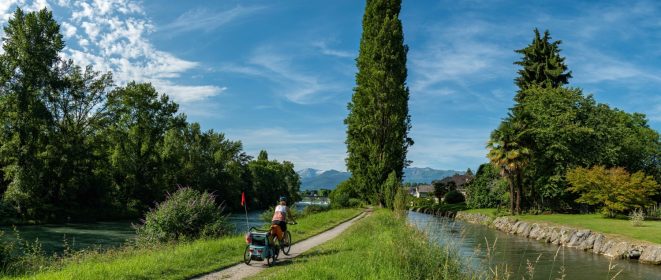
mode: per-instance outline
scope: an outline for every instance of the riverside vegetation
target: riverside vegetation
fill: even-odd
[[[244,237],[235,235],[217,238],[205,238],[185,241],[145,244],[132,243],[122,247],[105,251],[88,251],[70,252],[62,256],[56,257],[40,255],[33,255],[39,261],[31,260],[32,256],[26,253],[25,263],[28,267],[22,267],[20,271],[14,271],[9,275],[5,274],[3,278],[12,279],[96,279],[100,277],[106,279],[182,279],[214,271],[241,262],[245,243]],[[354,217],[360,213],[360,209],[335,209],[305,216],[298,219],[299,224],[291,228],[295,242],[317,234]]]

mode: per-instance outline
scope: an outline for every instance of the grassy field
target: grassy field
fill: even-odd
[[[242,261],[243,251],[246,245],[243,236],[233,236],[215,240],[200,240],[188,243],[163,245],[152,248],[121,248],[102,253],[93,253],[64,260],[62,264],[47,268],[43,272],[8,279],[137,279],[183,279],[213,271]],[[320,213],[301,218],[298,225],[290,226],[294,242],[309,237],[334,226],[361,213],[361,209],[340,209]]]
[[[551,214],[547,215],[522,215],[513,217],[520,220],[550,223],[560,225],[565,225],[578,228],[585,228],[597,232],[616,235],[626,238],[638,240],[643,240],[661,244],[661,221],[644,221],[642,226],[636,227],[631,224],[629,220],[625,219],[606,218],[600,214]],[[471,209],[462,212],[477,214],[483,214],[492,217],[496,217],[496,209]]]
[[[126,240],[135,236],[135,231],[128,220],[123,222],[105,222],[78,224],[32,225],[16,226],[22,240],[33,241],[38,239],[47,253],[62,252],[64,249],[64,239],[66,238],[71,250],[79,250],[93,248],[100,248],[104,249],[119,246],[125,243]],[[14,232],[13,227],[3,226],[0,230],[5,232],[2,240],[16,240],[16,236]]]
[[[391,211],[385,210],[377,210],[371,215],[359,221],[346,231],[336,238],[302,255],[290,262],[283,262],[257,275],[254,279],[434,279],[464,279],[465,276],[461,274],[459,260],[448,251],[443,249],[432,243],[421,233],[406,225],[404,220],[397,220]]]
[[[618,219],[606,218],[599,214],[552,214],[550,215],[523,215],[515,217],[521,220],[545,222],[570,226],[580,228],[586,228],[597,232],[622,236],[622,237],[648,241],[661,244],[661,221],[644,221],[642,226],[636,227],[631,224],[629,220],[623,219]]]

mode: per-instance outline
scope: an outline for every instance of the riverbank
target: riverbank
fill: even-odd
[[[217,239],[192,241],[175,244],[167,244],[146,248],[125,247],[100,253],[80,254],[43,268],[31,274],[4,278],[11,279],[156,279],[184,279],[210,272],[241,262],[243,251],[246,245],[243,236],[238,235]],[[339,209],[310,215],[297,220],[299,224],[291,227],[294,242],[299,241],[322,232],[356,216],[363,211],[360,209]]]
[[[254,279],[464,279],[468,278],[461,271],[461,260],[455,254],[424,237],[424,235],[412,227],[407,225],[405,219],[395,219],[393,211],[378,209],[370,216],[363,218],[336,238],[303,254],[289,263],[280,264],[257,275]]]
[[[570,248],[573,248],[614,258],[636,259],[642,263],[661,265],[661,244],[653,242],[661,236],[661,224],[655,224],[660,222],[647,222],[648,226],[634,231],[628,221],[608,219],[601,219],[597,216],[583,215],[574,215],[570,218],[562,215],[546,215],[532,216],[528,215],[513,217],[496,217],[488,210],[479,209],[458,212],[455,218],[466,222],[485,225],[507,233],[519,235],[523,237]],[[646,234],[634,233],[637,231],[646,231]],[[641,236],[645,239],[637,239],[632,236]]]

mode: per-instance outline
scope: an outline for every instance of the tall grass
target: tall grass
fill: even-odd
[[[461,260],[450,250],[441,247],[426,238],[424,234],[406,224],[405,219],[396,217],[394,212],[387,210],[377,210],[371,215],[361,220],[336,238],[310,251],[295,259],[290,263],[283,263],[256,276],[255,279],[464,279],[468,277],[461,272]]]

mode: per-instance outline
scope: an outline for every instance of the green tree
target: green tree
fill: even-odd
[[[47,155],[43,160],[46,174],[49,179],[42,183],[49,192],[44,194],[49,204],[54,206],[50,214],[64,216],[98,215],[104,212],[100,208],[108,209],[108,191],[109,183],[107,154],[104,148],[104,135],[97,133],[104,124],[105,104],[107,94],[113,82],[111,73],[101,74],[95,71],[89,65],[84,71],[70,61],[62,61],[57,68],[57,81],[52,88],[45,103],[52,119],[50,132],[51,136],[46,147]]]
[[[108,112],[110,124],[107,130],[110,144],[110,162],[113,169],[113,182],[121,207],[129,212],[145,210],[156,201],[162,199],[168,190],[174,190],[175,186],[163,186],[163,159],[160,151],[163,144],[165,132],[173,127],[183,125],[183,116],[175,116],[178,106],[165,95],[160,95],[151,84],[131,82],[124,87],[115,88],[108,97]]]
[[[522,175],[523,169],[528,162],[528,158],[530,154],[529,149],[520,145],[520,141],[523,129],[521,123],[514,122],[506,120],[502,122],[499,128],[492,133],[491,138],[486,147],[489,149],[488,157],[492,163],[500,169],[500,174],[507,179],[510,196],[510,211],[517,214],[521,214],[521,199],[523,195],[523,188]]]
[[[527,47],[515,51],[523,56],[521,60],[513,63],[522,67],[518,72],[519,76],[515,80],[516,85],[521,89],[514,100],[518,102],[524,102],[525,90],[533,87],[550,88],[556,88],[565,85],[571,77],[571,71],[567,72],[567,66],[564,62],[565,58],[560,55],[560,48],[561,40],[551,42],[551,37],[548,30],[545,31],[543,37],[540,34],[539,30],[535,27],[533,41]]]
[[[4,52],[0,57],[0,113],[3,121],[0,151],[4,167],[3,171],[5,178],[9,183],[3,197],[5,201],[14,205],[21,214],[31,217],[37,216],[45,204],[44,195],[49,192],[42,183],[48,180],[42,158],[46,155],[45,147],[48,145],[51,117],[44,103],[48,98],[49,90],[56,78],[55,65],[60,59],[58,55],[64,46],[58,25],[50,12],[45,9],[37,12],[24,13],[21,9],[17,9],[4,28],[5,36],[2,45]]]
[[[621,167],[607,169],[603,166],[595,166],[589,169],[580,167],[572,169],[567,172],[567,178],[571,186],[568,190],[581,195],[576,201],[580,203],[585,203],[591,205],[598,205],[602,206],[602,211],[610,217],[614,217],[616,213],[624,213],[635,208],[642,208],[649,205],[651,197],[659,191],[659,185],[652,176],[646,175],[641,171],[631,174]]]
[[[395,172],[397,180],[401,181],[404,167],[409,163],[406,159],[407,150],[414,142],[407,136],[411,126],[408,111],[409,92],[406,83],[407,72],[406,65],[407,46],[405,46],[401,22],[398,17],[401,7],[401,0],[368,0],[363,19],[363,30],[357,62],[356,86],[351,101],[348,106],[349,113],[345,121],[347,128],[347,138],[346,142],[348,151],[347,166],[352,175],[358,193],[362,198],[376,204],[391,205],[384,194],[384,183],[391,172]]]
[[[471,208],[491,208],[500,206],[502,202],[501,201],[502,195],[506,192],[507,186],[507,182],[500,177],[498,168],[490,163],[486,163],[479,166],[475,178],[467,184],[466,189],[467,194],[466,199],[467,206]]]

